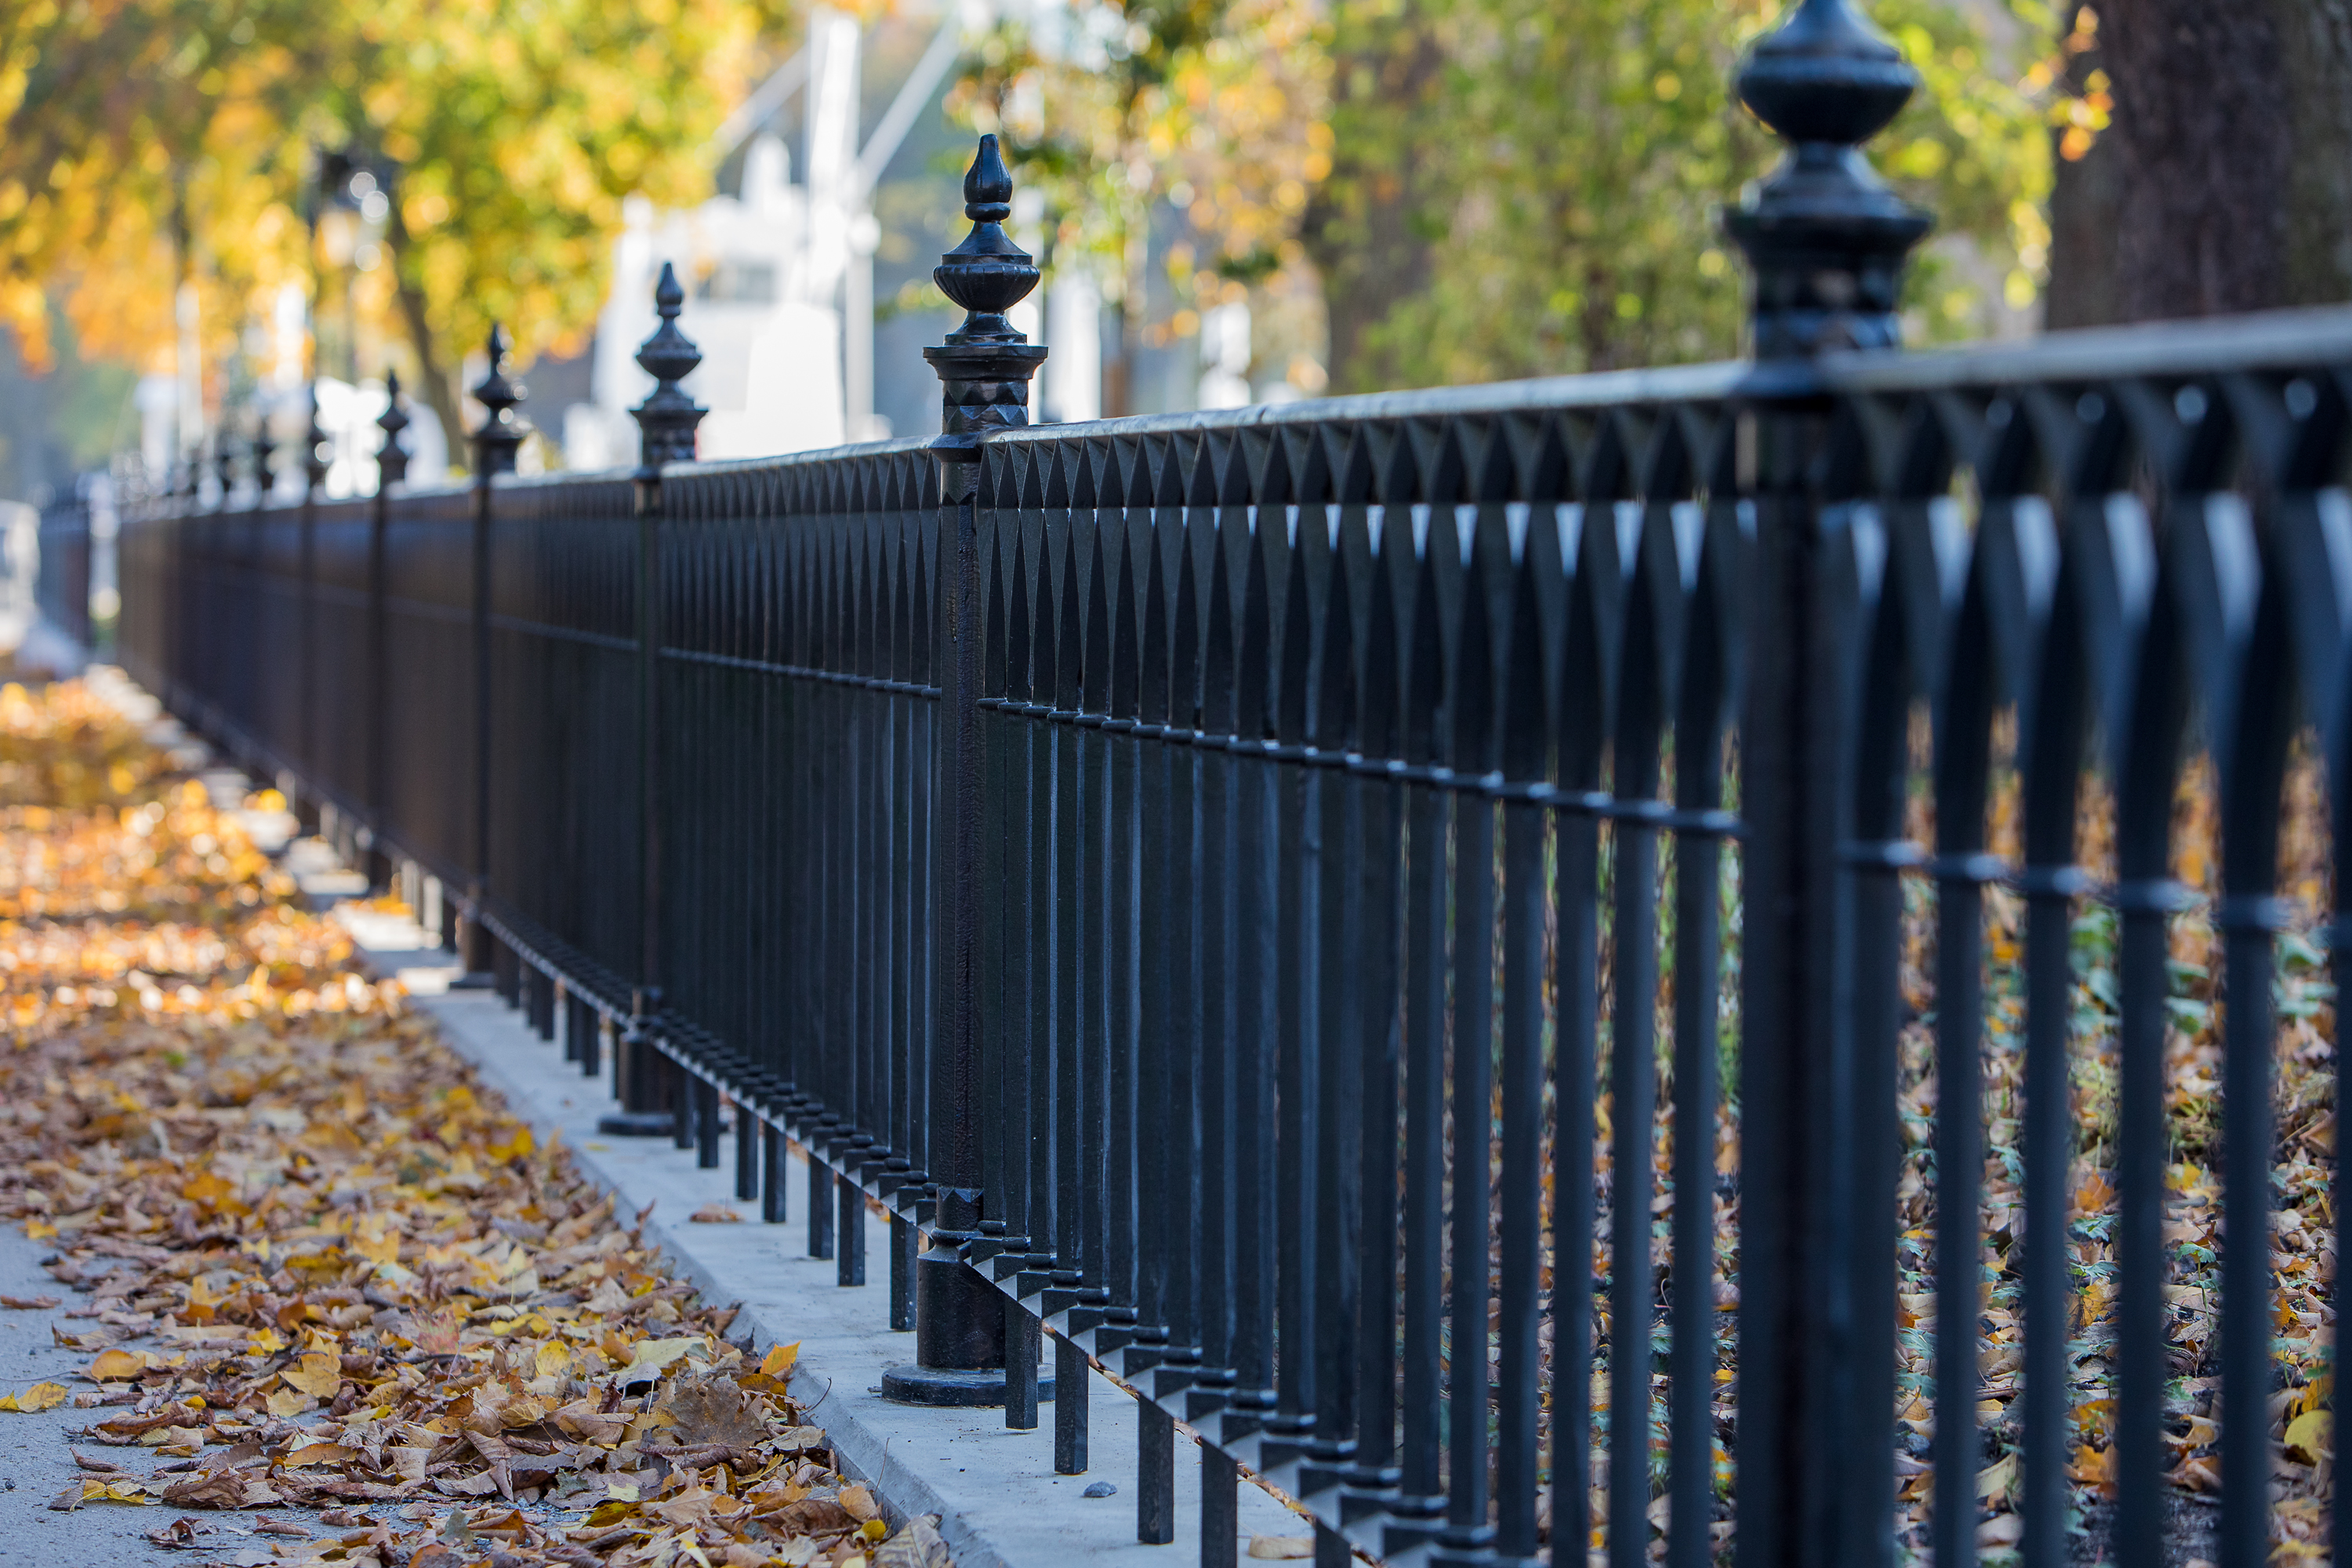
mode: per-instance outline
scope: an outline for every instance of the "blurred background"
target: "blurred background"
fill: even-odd
[[[1779,9],[1758,0],[898,0],[855,10],[730,0],[0,0],[0,499],[34,503],[79,485],[100,505],[165,486],[299,490],[311,396],[330,444],[329,494],[368,493],[389,372],[412,404],[412,484],[455,477],[488,328],[504,322],[530,391],[524,469],[612,468],[634,458],[629,407],[651,388],[630,357],[652,327],[651,281],[666,260],[687,280],[704,457],[745,457],[937,430],[938,384],[919,353],[953,323],[929,270],[962,231],[958,183],[976,132],[1000,132],[1019,183],[1011,230],[1047,273],[1018,324],[1051,347],[1036,412],[1054,421],[1721,357],[1739,352],[1743,279],[1717,221],[1774,153],[1727,89],[1740,52]],[[2352,297],[2352,24],[2338,1],[1880,0],[1866,8],[1923,75],[1923,90],[1870,153],[1889,181],[1938,215],[1939,230],[1907,284],[1909,335],[1919,343]],[[263,431],[277,444],[269,472],[255,472],[250,442]]]

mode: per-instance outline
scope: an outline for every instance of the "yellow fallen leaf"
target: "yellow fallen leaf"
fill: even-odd
[[[311,1397],[294,1389],[281,1388],[268,1394],[266,1405],[271,1415],[284,1420],[308,1411],[315,1403]]]
[[[544,1377],[558,1376],[569,1369],[572,1359],[569,1349],[559,1341],[547,1341],[539,1345],[534,1355],[535,1365],[539,1375]]]
[[[704,1346],[704,1339],[700,1334],[665,1339],[649,1339],[637,1342],[632,1348],[630,1360],[625,1371],[631,1372],[649,1371],[657,1372],[667,1367],[686,1355],[691,1350]]]
[[[311,1352],[302,1354],[299,1366],[283,1371],[279,1375],[289,1386],[316,1398],[331,1398],[341,1387],[341,1360],[336,1355],[323,1352]]]
[[[70,1394],[67,1387],[57,1383],[42,1382],[31,1386],[21,1393],[0,1397],[0,1408],[21,1413],[33,1413],[52,1408],[64,1403]]]
[[[857,1532],[867,1542],[879,1542],[887,1534],[887,1527],[885,1521],[877,1517],[864,1521]]]
[[[342,1463],[357,1456],[359,1449],[341,1444],[326,1442],[314,1442],[295,1449],[288,1454],[279,1463],[289,1468],[322,1464]]]
[[[781,1377],[790,1373],[796,1361],[799,1341],[789,1344],[781,1344],[770,1349],[757,1368],[760,1373],[772,1377]]]
[[[869,1490],[861,1485],[852,1484],[841,1489],[838,1497],[839,1505],[854,1518],[862,1521],[875,1520],[879,1511]]]
[[[35,1240],[52,1239],[59,1234],[56,1226],[35,1216],[26,1220],[26,1234],[28,1239]]]
[[[2284,1436],[2284,1447],[2288,1457],[2305,1464],[2315,1464],[2321,1457],[2332,1452],[2332,1413],[2323,1410],[2314,1410],[2298,1416],[2287,1426]]]
[[[395,1230],[377,1239],[355,1236],[349,1245],[349,1250],[379,1266],[397,1263],[402,1237]]]
[[[81,1501],[114,1501],[142,1505],[148,1501],[145,1487],[134,1480],[91,1478],[86,1478],[82,1483]]]
[[[145,1370],[144,1357],[139,1353],[117,1349],[108,1349],[99,1354],[86,1370],[86,1374],[97,1382],[122,1381],[136,1378]]]
[[[205,1436],[203,1427],[185,1426],[168,1426],[151,1429],[139,1436],[138,1442],[142,1446],[156,1447],[184,1445],[201,1445]]]

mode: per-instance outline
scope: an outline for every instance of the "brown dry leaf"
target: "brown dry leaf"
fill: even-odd
[[[732,1209],[718,1203],[698,1208],[689,1215],[689,1223],[710,1224],[740,1223],[742,1216]]]
[[[50,1310],[61,1305],[61,1299],[54,1296],[45,1295],[27,1298],[0,1293],[0,1308],[17,1310]]]
[[[887,1532],[868,1494],[830,1468],[831,1446],[788,1394],[796,1346],[772,1349],[756,1364],[724,1340],[735,1310],[700,1304],[606,1195],[499,1103],[385,984],[359,973],[343,928],[304,909],[297,889],[196,781],[176,779],[125,721],[64,682],[37,696],[0,688],[0,1006],[14,1048],[0,1054],[0,1205],[58,1251],[49,1272],[92,1300],[75,1333],[53,1331],[98,1392],[9,1395],[23,1409],[51,1399],[121,1406],[91,1429],[94,1443],[194,1458],[201,1468],[142,1480],[98,1456],[51,1507],[158,1500],[186,1510],[316,1506],[341,1541],[223,1550],[193,1521],[153,1531],[154,1543],[257,1563],[316,1552],[357,1567],[645,1568],[657,1531],[667,1557],[735,1568],[871,1558],[887,1568],[944,1568],[936,1522]],[[739,1217],[714,1205],[704,1224]]]
[[[1313,1557],[1313,1537],[1253,1535],[1247,1553],[1252,1560],[1284,1560],[1308,1559]]]

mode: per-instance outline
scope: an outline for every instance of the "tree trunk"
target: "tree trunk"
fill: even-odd
[[[1432,244],[1422,221],[1430,198],[1425,162],[1409,155],[1408,141],[1442,78],[1446,60],[1427,18],[1411,3],[1400,11],[1373,16],[1374,6],[1340,7],[1334,89],[1332,173],[1317,188],[1303,226],[1302,240],[1320,276],[1328,315],[1329,385],[1334,392],[1380,390],[1391,382],[1370,334],[1396,305],[1427,289],[1432,276]]]
[[[2085,159],[2061,164],[2053,197],[2053,250],[2047,320],[2052,327],[2191,317],[2352,299],[2352,0],[2245,0],[2230,6],[2201,0],[2110,0],[2100,7],[2099,56],[2113,82],[2114,122]]]
[[[395,283],[395,297],[417,361],[416,384],[442,426],[449,462],[453,468],[467,466],[468,455],[456,376],[439,361],[422,292],[410,277],[410,238],[397,199],[391,203],[386,236]]]

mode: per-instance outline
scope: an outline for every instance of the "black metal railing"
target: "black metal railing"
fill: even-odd
[[[1171,1539],[1175,1421],[1202,1437],[1203,1563],[1234,1561],[1237,1466],[1282,1487],[1315,1515],[1318,1561],[1553,1562],[1857,1565],[2015,1549],[2026,1563],[2266,1563],[2279,1521],[2273,1256],[2273,1123],[2274,940],[2338,928],[2279,886],[2284,781],[2297,765],[2341,781],[2352,647],[2352,310],[2095,333],[1953,353],[1891,353],[1902,256],[1925,229],[1848,154],[1899,106],[1908,73],[1836,0],[1810,0],[1750,58],[1742,92],[1797,148],[1731,226],[1757,270],[1759,361],[1055,427],[1024,427],[1034,348],[1003,320],[1036,275],[1001,232],[1010,188],[989,140],[965,189],[974,231],[938,274],[970,319],[931,357],[946,385],[947,436],[749,462],[694,464],[676,283],[665,278],[644,464],[633,476],[512,478],[519,395],[494,356],[473,489],[206,510],[171,497],[125,524],[122,658],[181,715],[451,889],[467,963],[502,986],[594,1072],[612,1044],[623,1128],[671,1130],[715,1167],[731,1100],[740,1192],[782,1219],[785,1134],[810,1152],[809,1247],[862,1284],[864,1204],[891,1212],[889,1324],[918,1335],[894,1397],[1003,1403],[1014,1427],[1096,1363],[1143,1402],[1139,1535]],[[2168,1243],[2168,939],[2189,910],[2221,928],[2222,1228],[2211,1351],[2183,1352],[2170,1292],[2198,1267]],[[2076,1337],[2084,1291],[2069,1073],[2095,1055],[2115,1069],[2112,1317]],[[2017,1214],[1985,1217],[1986,1070],[1996,1028],[2021,1065]],[[2204,756],[2221,825],[2210,899],[2173,865],[2178,803]],[[2104,1022],[2077,1018],[2075,928],[2102,908],[2120,925]],[[2218,1432],[2218,1520],[2188,1506],[2172,1457]],[[1086,1468],[1085,1402],[1059,1401],[1054,1463]],[[1988,1338],[1987,1281],[2015,1285],[2014,1334]],[[1994,906],[2019,900],[2022,946],[1988,952]]]

